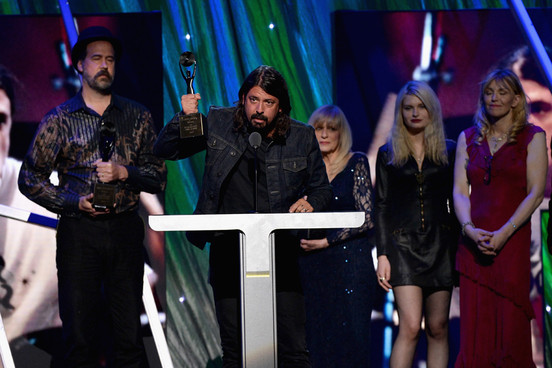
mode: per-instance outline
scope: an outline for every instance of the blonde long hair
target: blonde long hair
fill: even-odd
[[[329,178],[332,178],[344,169],[347,164],[352,145],[352,136],[350,126],[346,117],[342,110],[338,106],[332,105],[323,105],[314,111],[308,120],[308,124],[316,128],[323,127],[324,123],[328,128],[336,129],[340,133],[335,155],[335,160],[331,163],[327,169]]]
[[[391,158],[389,163],[397,167],[403,166],[407,161],[410,155],[414,152],[413,147],[408,135],[402,112],[403,101],[408,94],[419,98],[426,108],[428,112],[431,121],[424,131],[424,156],[428,159],[439,165],[444,165],[448,164],[448,159],[442,115],[440,103],[435,93],[427,83],[416,81],[410,81],[401,89],[397,97],[395,107],[395,119],[389,140],[389,145],[391,149]]]
[[[507,143],[515,142],[517,134],[528,124],[529,108],[526,95],[519,79],[513,71],[506,69],[496,69],[486,76],[486,77],[480,84],[480,92],[477,111],[474,117],[474,124],[477,130],[476,144],[480,144],[490,131],[491,125],[485,107],[484,94],[489,85],[494,81],[499,85],[506,87],[511,90],[514,94],[520,96],[520,100],[518,104],[512,108],[512,117],[513,125],[508,134]]]

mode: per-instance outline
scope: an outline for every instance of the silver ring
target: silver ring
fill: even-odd
[[[380,277],[379,279],[380,281],[384,281],[385,279],[385,277]]]

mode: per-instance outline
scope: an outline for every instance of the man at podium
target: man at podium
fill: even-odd
[[[234,107],[211,107],[206,118],[198,113],[199,94],[190,93],[182,96],[182,108],[162,130],[154,147],[154,154],[169,160],[179,160],[206,149],[205,170],[195,214],[225,214],[305,212],[322,211],[328,206],[332,193],[314,131],[311,127],[290,118],[291,105],[286,81],[275,68],[261,65],[247,76],[239,91],[239,102]],[[202,249],[206,241],[211,242],[210,255],[210,283],[213,290],[223,354],[223,367],[242,367],[240,314],[239,232],[227,231],[203,236],[196,232],[187,233],[189,240]],[[277,327],[278,337],[278,361],[280,366],[293,367],[310,367],[305,338],[305,310],[298,272],[297,258],[300,251],[299,238],[290,231],[280,230],[275,235]]]

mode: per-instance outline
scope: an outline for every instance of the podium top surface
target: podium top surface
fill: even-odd
[[[364,223],[365,217],[365,213],[361,211],[356,212],[327,212],[305,213],[273,213],[227,214],[161,215],[155,215],[149,216],[149,224],[152,229],[158,231],[204,231],[225,230],[258,231],[262,228],[266,231],[270,231],[282,229],[333,228],[352,228],[359,227]]]

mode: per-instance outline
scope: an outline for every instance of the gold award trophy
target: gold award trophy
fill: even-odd
[[[194,113],[190,114],[187,114],[182,117],[180,121],[180,138],[190,138],[203,136],[204,132],[202,115],[199,113]],[[187,94],[194,94],[193,83],[195,76],[197,66],[195,57],[192,52],[186,51],[180,55],[179,64],[180,71],[187,84]],[[186,68],[193,66],[193,72]],[[183,66],[185,70],[185,74],[183,70]]]
[[[114,207],[115,201],[116,185],[103,183],[98,180],[94,186],[93,207],[98,211],[105,211]],[[108,162],[112,154],[114,145],[116,138],[116,128],[114,124],[105,120],[101,120],[99,148],[101,157],[103,162]]]

